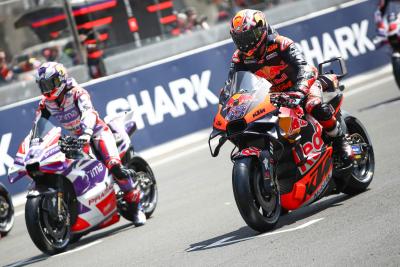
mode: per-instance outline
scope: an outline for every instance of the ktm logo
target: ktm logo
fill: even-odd
[[[261,109],[259,110],[258,110],[254,113],[253,113],[252,117],[253,115],[253,119],[254,118],[264,113],[265,111],[265,109]]]

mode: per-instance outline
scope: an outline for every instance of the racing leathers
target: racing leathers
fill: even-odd
[[[378,3],[378,7],[376,11],[375,12],[375,18],[374,16],[378,36],[383,37],[385,37],[387,32],[388,32],[387,25],[388,24],[385,24],[384,18],[386,14],[393,14],[393,18],[390,18],[390,20],[397,20],[398,13],[400,12],[400,0],[379,0]]]
[[[123,192],[130,193],[134,191],[134,184],[132,180],[134,172],[123,167],[115,141],[114,137],[110,129],[104,121],[100,118],[93,106],[88,92],[77,84],[73,78],[68,78],[67,87],[61,100],[56,100],[52,101],[43,97],[36,112],[36,122],[41,119],[48,119],[53,117],[60,123],[62,127],[70,132],[74,136],[80,139],[84,139],[89,142],[91,140],[97,152],[101,155],[101,159],[110,171]],[[138,202],[140,197],[136,192],[132,198],[132,202]]]
[[[338,132],[336,119],[333,115],[333,111],[330,106],[322,103],[322,87],[320,81],[317,79],[318,73],[315,67],[308,65],[303,56],[292,40],[286,37],[279,35],[276,31],[272,30],[266,41],[264,52],[261,58],[248,57],[238,49],[233,55],[227,84],[229,84],[234,73],[238,71],[249,71],[269,81],[272,85],[270,92],[290,92],[298,95],[300,98],[305,97],[305,111],[313,116],[324,128],[329,135],[336,136]],[[223,89],[221,95],[221,101],[225,101],[227,91]]]

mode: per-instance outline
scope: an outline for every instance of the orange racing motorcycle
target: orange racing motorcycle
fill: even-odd
[[[322,74],[333,83],[323,93],[323,100],[335,109],[335,114],[353,150],[354,160],[351,166],[346,167],[332,147],[332,139],[324,133],[322,127],[317,120],[303,111],[302,100],[285,93],[268,93],[267,81],[249,72],[236,72],[229,86],[229,99],[221,105],[214,119],[213,130],[209,139],[210,152],[213,157],[217,156],[223,144],[228,140],[234,145],[231,155],[233,166],[232,181],[235,200],[242,218],[253,229],[260,232],[271,230],[277,223],[282,213],[308,205],[327,195],[341,192],[352,195],[365,191],[373,178],[375,162],[372,144],[365,128],[357,118],[340,109],[343,99],[344,86],[338,82],[347,72],[342,58],[336,58],[319,64],[319,73],[323,73],[323,65],[336,63],[340,66],[341,74],[326,73]],[[216,146],[212,144],[215,138],[219,138]]]

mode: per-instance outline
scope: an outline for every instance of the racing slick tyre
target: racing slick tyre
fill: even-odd
[[[232,176],[232,182],[234,195],[237,206],[242,217],[248,226],[259,232],[265,232],[274,228],[280,217],[281,211],[280,196],[278,190],[270,187],[269,189],[265,187],[263,176],[258,161],[251,158],[242,158],[235,161]]]
[[[364,148],[366,152],[363,156],[361,160],[357,160],[357,164],[355,164],[349,178],[348,183],[344,189],[342,189],[342,192],[351,195],[355,195],[365,191],[367,189],[373,178],[375,166],[374,152],[372,144],[370,139],[365,128],[362,124],[358,119],[354,117],[349,116],[344,118],[347,128],[347,132],[352,144],[361,144]]]
[[[45,254],[52,255],[62,252],[67,248],[70,240],[70,236],[69,213],[66,205],[64,201],[61,204],[63,212],[61,217],[54,216],[54,213],[51,208],[49,209],[52,197],[48,195],[46,196],[28,198],[25,207],[25,220],[29,235],[36,246]]]
[[[147,162],[142,158],[132,153],[129,157],[126,162],[126,168],[132,169],[137,173],[136,178],[141,191],[143,192],[143,196],[141,200],[142,207],[147,219],[150,218],[155,210],[158,202],[158,194],[157,183],[153,172],[151,168]],[[133,221],[132,212],[129,208],[127,209],[121,209],[120,212],[123,217],[128,220]]]
[[[11,230],[14,224],[14,209],[10,194],[8,192],[0,183],[0,238],[6,236]]]
[[[393,74],[397,85],[400,90],[400,53],[398,52],[394,52],[392,55],[392,64]]]

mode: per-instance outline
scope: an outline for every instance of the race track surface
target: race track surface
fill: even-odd
[[[154,215],[145,226],[136,228],[124,219],[114,226],[88,235],[63,254],[50,257],[44,255],[34,246],[27,233],[22,206],[17,208],[16,225],[8,236],[0,240],[0,266],[7,266],[144,266],[366,266],[400,266],[400,214],[399,210],[400,194],[399,134],[400,130],[400,93],[390,75],[353,88],[345,99],[345,109],[360,119],[365,125],[372,139],[375,151],[376,169],[374,179],[368,191],[352,198],[342,194],[325,198],[314,204],[283,216],[275,230],[261,236],[246,226],[236,207],[232,192],[231,179],[232,164],[229,159],[229,146],[223,148],[220,157],[213,159],[204,143],[196,144],[199,148],[174,159],[154,165],[154,171],[158,180],[160,200]]]

